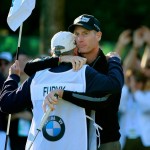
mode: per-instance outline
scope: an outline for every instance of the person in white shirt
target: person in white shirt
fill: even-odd
[[[144,90],[147,79],[142,72],[141,72],[137,70],[128,70],[127,73],[127,81],[122,90],[121,102],[119,107],[120,117],[119,119],[120,123],[121,138],[120,140],[122,145],[122,149],[125,150],[150,150],[150,90]]]

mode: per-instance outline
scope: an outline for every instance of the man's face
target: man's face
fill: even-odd
[[[19,57],[18,58],[21,71],[21,73],[24,73],[24,69],[25,65],[27,62],[27,60],[28,62],[30,58],[26,55],[24,54],[19,54]]]
[[[6,68],[8,67],[6,66],[10,63],[9,62],[3,59],[0,59],[0,70],[3,74],[4,73]]]
[[[74,30],[74,34],[76,35],[76,42],[78,49],[78,51],[81,55],[84,54],[92,53],[93,51],[98,49],[99,47],[99,42],[101,38],[102,33],[101,32],[97,32],[94,30],[88,30],[80,26],[76,26]]]
[[[9,70],[9,66],[10,68],[11,63],[5,60],[1,59],[0,60],[0,72],[6,77],[7,77]]]

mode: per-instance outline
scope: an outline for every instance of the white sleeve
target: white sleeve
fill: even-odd
[[[135,99],[138,103],[140,107],[141,110],[144,111],[150,111],[150,91],[136,91],[134,94]]]
[[[124,85],[122,89],[121,99],[120,100],[119,111],[123,113],[124,112],[126,112],[127,104],[127,102],[129,98],[129,89],[127,85]]]

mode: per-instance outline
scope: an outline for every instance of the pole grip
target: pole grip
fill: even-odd
[[[41,122],[39,128],[37,130],[41,131],[46,121],[50,114],[51,110],[49,107],[46,112],[44,114],[41,120]]]

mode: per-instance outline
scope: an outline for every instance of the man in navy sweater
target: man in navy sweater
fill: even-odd
[[[115,118],[116,121],[117,117],[117,114],[121,91],[124,83],[123,73],[120,60],[117,56],[112,58],[110,53],[110,57],[107,64],[108,64],[108,70],[106,75],[104,74],[99,73],[90,67],[88,65],[85,70],[85,79],[86,90],[80,92],[76,89],[74,90],[75,94],[72,99],[72,93],[71,95],[70,93],[71,93],[67,88],[66,94],[68,95],[67,98],[70,94],[71,99],[65,98],[65,91],[62,98],[68,101],[86,109],[87,110],[95,110],[98,117],[98,115],[100,115],[100,119],[96,118],[96,122],[106,130],[104,125],[103,127],[103,119],[107,119],[111,121],[112,131],[104,131],[107,132],[111,132],[111,134],[114,129],[119,129],[119,128],[118,124],[114,123],[113,123]],[[36,73],[29,78],[18,88],[19,78],[20,80],[20,74],[18,61],[16,61],[10,68],[9,75],[7,79],[4,84],[0,97],[0,106],[2,111],[7,113],[11,113],[18,112],[25,109],[26,108],[30,108],[34,109],[34,105],[32,97],[32,86],[34,80],[37,75]],[[62,74],[72,68],[70,64],[66,63],[62,63],[58,66],[50,69],[49,71],[52,72],[57,73],[61,73],[62,71]],[[105,118],[101,117],[101,110],[106,111],[109,107],[110,111],[105,114],[109,113],[112,114],[112,118]],[[115,135],[109,135],[116,138],[115,140],[120,138],[119,137],[119,132],[114,131]],[[83,94],[80,95],[81,92],[84,93],[89,93],[84,97],[84,101],[83,98]],[[111,99],[109,99],[113,96],[117,97],[115,101]],[[62,43],[60,43],[60,45],[65,47],[63,48],[66,49],[67,45],[63,45]],[[41,73],[40,79],[41,79],[45,80],[44,75],[43,77]],[[101,98],[106,93],[111,95]],[[77,102],[76,97],[80,96],[78,101]],[[93,96],[96,98],[91,98],[88,96]],[[51,75],[47,80],[51,79]],[[34,95],[36,91],[36,90],[33,91]],[[68,37],[65,39],[68,40]],[[57,47],[57,45],[53,46]],[[74,48],[76,47],[72,47],[72,49]],[[98,68],[101,66],[97,66]],[[63,42],[64,43],[64,40],[62,40]],[[78,93],[76,92],[75,91],[78,91]],[[109,103],[107,102],[110,101]]]
[[[82,100],[84,99],[82,96],[86,95],[94,97],[99,95],[100,91],[99,93],[87,93],[79,94],[65,90],[63,93],[63,99],[69,99],[76,104],[85,108],[88,109],[91,107],[96,109],[96,122],[104,128],[101,132],[100,130],[101,136],[101,149],[99,150],[120,150],[120,145],[119,141],[120,135],[119,131],[118,116],[117,118],[118,112],[118,108],[120,101],[121,93],[121,89],[119,90],[114,86],[113,88],[112,84],[105,84],[105,89],[101,89],[102,91],[108,89],[112,88],[115,93],[110,96],[105,104],[100,103],[89,104],[89,102]],[[99,45],[100,40],[101,42],[102,33],[100,27],[100,23],[94,16],[86,14],[83,14],[75,19],[72,25],[70,25],[68,29],[73,33],[76,35],[76,42],[78,50],[78,55],[83,57],[87,59],[87,64],[88,64],[101,74],[108,75],[109,71],[110,63],[108,62],[107,61],[106,57],[101,49]],[[72,63],[74,67],[76,65],[74,56],[71,60],[71,58],[71,56],[59,56],[61,57],[54,58],[48,57],[44,58],[40,61],[30,61],[30,62],[26,64],[25,71],[29,76],[36,72],[37,71],[48,67],[52,67],[57,66],[59,61],[62,62],[67,61],[68,58]],[[114,78],[112,78],[112,81],[117,83],[118,81]],[[77,66],[81,61],[77,61]],[[116,78],[119,78],[118,74],[116,74]],[[90,89],[93,90],[95,89]]]

